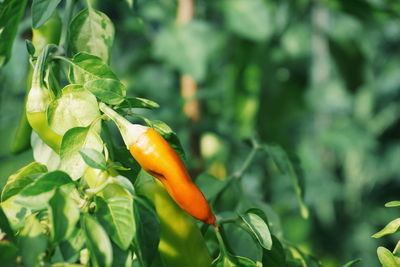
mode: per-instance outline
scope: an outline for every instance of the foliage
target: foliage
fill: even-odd
[[[385,267],[388,266],[399,266],[400,264],[400,257],[396,256],[398,255],[398,250],[400,245],[400,241],[399,239],[396,246],[393,250],[393,252],[383,247],[382,246],[378,247],[377,252],[380,263]],[[380,238],[384,236],[393,234],[399,231],[400,223],[400,218],[398,218],[390,222],[381,230],[373,235],[371,236],[375,238]],[[399,206],[399,202],[397,201],[392,201],[385,204],[386,207],[397,207]]]

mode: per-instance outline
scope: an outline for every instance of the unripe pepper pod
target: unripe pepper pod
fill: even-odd
[[[113,110],[101,102],[99,106],[103,112],[115,122],[120,131],[128,150],[143,169],[161,181],[169,194],[182,209],[195,218],[200,220],[208,224],[215,224],[215,217],[211,210],[207,201],[201,192],[192,181],[180,157],[164,138],[152,128],[136,124],[132,124]]]
[[[55,97],[51,89],[47,88],[43,81],[44,73],[44,68],[47,58],[51,51],[55,49],[56,45],[47,45],[39,55],[33,72],[32,85],[27,98],[26,109],[26,113],[28,121],[32,128],[46,144],[50,146],[55,151],[58,153],[61,145],[62,136],[54,132],[50,127],[47,120],[47,109],[50,103]]]
[[[43,49],[47,44],[56,44],[59,42],[61,30],[61,20],[56,10],[51,17],[42,25],[37,29],[32,28],[32,43],[35,48],[35,56],[38,56]],[[18,127],[14,136],[14,140],[11,145],[10,151],[16,154],[20,153],[26,150],[30,145],[31,127],[28,121],[25,109],[21,117]],[[33,73],[33,68],[29,66],[27,77],[27,93],[24,102],[26,107],[27,97],[31,88],[31,84]]]

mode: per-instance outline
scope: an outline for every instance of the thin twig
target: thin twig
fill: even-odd
[[[235,172],[232,176],[232,178],[236,179],[240,179],[244,174],[247,169],[248,169],[257,153],[257,152],[260,148],[260,146],[256,140],[254,139],[252,139],[252,149],[244,162],[239,170]]]
[[[61,36],[59,44],[59,46],[63,48],[65,55],[67,52],[68,44],[67,39],[69,24],[69,23],[71,19],[75,3],[75,0],[67,0],[66,2],[65,11],[62,23],[62,29]]]
[[[257,153],[257,151],[261,149],[262,147],[254,137],[251,141],[252,143],[252,149],[248,155],[246,159],[238,171],[234,172],[234,173],[229,179],[226,183],[224,187],[222,188],[218,194],[215,199],[217,199],[219,195],[221,195],[226,189],[230,187],[231,184],[235,181],[239,181],[239,179],[243,176],[245,172],[251,165]]]

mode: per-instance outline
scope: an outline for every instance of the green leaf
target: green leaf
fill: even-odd
[[[235,33],[245,38],[256,41],[260,41],[264,40],[271,35],[274,27],[271,23],[270,14],[266,1],[260,0],[225,0],[223,5],[223,9],[225,17],[227,27]]]
[[[113,261],[112,248],[110,240],[102,226],[97,222],[94,218],[87,214],[84,214],[82,220],[82,226],[86,236],[86,244],[90,252],[90,258],[92,262],[95,267],[110,267]]]
[[[125,167],[119,162],[112,162],[108,163],[108,168],[117,170],[118,171],[127,171],[131,170],[131,168]],[[132,176],[132,173],[131,174]]]
[[[303,218],[308,218],[309,214],[308,208],[304,202],[304,188],[302,178],[302,176],[298,174],[294,166],[290,160],[287,154],[281,147],[274,145],[265,145],[264,147],[270,157],[282,174],[288,176],[292,180],[292,184],[295,191],[298,202],[300,207],[300,211]]]
[[[387,203],[386,202],[385,207],[400,207],[400,201],[391,201]]]
[[[56,152],[41,139],[36,133],[37,132],[32,131],[31,138],[31,144],[33,151],[33,156],[34,160],[41,163],[45,165],[49,171],[52,171],[58,169],[60,164],[60,158],[58,153]]]
[[[227,180],[221,180],[207,173],[201,173],[203,174],[199,175],[195,181],[196,184],[203,193],[205,197],[208,201],[210,201],[214,200],[217,195],[225,188],[227,184]]]
[[[272,246],[271,250],[263,250],[263,266],[274,267],[276,267],[287,266],[286,261],[286,256],[285,251],[280,241],[273,235],[272,236]]]
[[[159,108],[159,104],[153,101],[147,99],[135,97],[133,98],[125,98],[123,102],[116,107],[121,108],[141,108],[154,109]]]
[[[13,44],[18,28],[19,23],[23,16],[27,2],[27,0],[9,0],[4,2],[0,3],[0,61],[0,67],[6,64],[11,56],[12,48]]]
[[[399,231],[400,225],[400,218],[398,218],[388,223],[382,230],[378,232],[373,235],[371,237],[378,238],[382,237],[386,235],[393,234]]]
[[[61,97],[51,102],[47,113],[50,127],[58,134],[63,135],[70,129],[76,127],[85,127],[91,124],[94,120],[100,116],[100,112],[98,108],[97,100],[91,93],[86,91],[81,85],[68,85],[64,88],[63,88]]]
[[[116,195],[105,199],[98,197],[96,201],[97,207],[96,215],[99,221],[107,232],[111,238],[122,250],[127,250],[135,234],[136,230],[133,211],[133,197],[121,196]]]
[[[114,27],[112,21],[102,12],[90,8],[83,10],[76,15],[72,21],[69,28],[71,48],[73,53],[84,52],[98,56],[105,62],[109,62],[110,52],[114,38]]]
[[[298,247],[288,244],[287,245],[286,247],[290,252],[288,256],[287,263],[291,263],[290,266],[296,266],[299,264],[301,265],[299,266],[316,267],[322,267],[322,264],[316,259],[312,256],[308,254],[303,253]]]
[[[362,261],[361,260],[360,258],[356,259],[350,261],[341,267],[350,267]]]
[[[114,178],[114,182],[116,183],[128,191],[131,195],[135,195],[135,191],[133,186],[131,182],[128,178],[127,178],[123,176],[119,175],[115,177]]]
[[[223,254],[221,253],[212,263],[212,267],[255,267],[259,266],[256,263],[249,259],[244,257],[231,255],[227,253],[228,254]]]
[[[162,30],[157,36],[155,40],[154,54],[158,58],[165,61],[183,73],[190,74],[197,81],[201,81],[205,79],[208,62],[215,52],[220,42],[220,37],[210,24],[200,21],[192,21],[184,26],[179,26],[173,25]]]
[[[400,266],[400,262],[399,258],[395,256],[387,249],[383,247],[378,247],[377,252],[378,257],[380,262],[383,266],[384,267],[398,267]]]
[[[43,231],[43,227],[33,213],[32,215],[28,216],[25,223],[24,227],[19,234],[19,244],[21,251],[21,255],[25,266],[30,267],[35,267],[39,265],[39,261],[44,255],[47,245],[47,238]]]
[[[53,242],[58,242],[67,238],[72,234],[75,229],[75,226],[79,219],[79,214],[80,212],[78,207],[74,200],[69,196],[59,189],[56,189],[55,193],[49,202],[49,214],[50,228],[50,232]]]
[[[105,158],[103,154],[96,150],[87,148],[79,151],[79,152],[86,164],[90,167],[102,170],[106,170],[107,168],[107,163]]]
[[[132,251],[130,250],[122,250],[117,246],[113,243],[112,242],[113,254],[113,258],[112,267],[133,267],[132,262],[133,257],[132,256]]]
[[[3,210],[3,209],[0,205],[0,240],[7,240],[14,241],[14,234],[11,228],[7,217]]]
[[[19,266],[17,264],[18,248],[13,244],[9,242],[5,242],[3,241],[1,242],[0,243],[0,261],[3,267],[4,266],[11,267],[15,267]]]
[[[65,172],[59,171],[53,171],[45,174],[31,183],[22,190],[16,197],[14,201],[27,207],[34,209],[44,209],[47,205],[48,202],[53,195],[56,188],[69,184],[73,186],[71,178]],[[68,187],[68,189],[72,189],[72,187]]]
[[[83,149],[90,148],[98,151],[102,151],[103,147],[102,141],[98,134],[94,130],[89,127],[77,127],[71,129],[66,132],[64,136],[62,141],[60,153],[61,161],[61,169],[67,171],[74,180],[79,179],[84,173],[87,167],[85,162],[79,152]]]
[[[126,87],[120,81],[113,79],[98,79],[89,81],[84,84],[84,88],[89,91],[93,94],[103,102],[107,104],[116,105],[122,102],[126,94]]]
[[[72,181],[69,176],[65,172],[59,171],[54,171],[45,174],[40,177],[23,189],[18,195],[24,197],[37,196],[43,193],[45,193],[54,189],[58,187],[72,182]]]
[[[160,221],[155,209],[154,205],[147,199],[135,196],[134,207],[136,226],[137,231],[135,237],[136,250],[137,254],[140,259],[140,262],[144,263],[144,266],[151,266],[152,263],[156,256],[160,239]]]
[[[236,223],[232,223],[224,224],[222,230],[223,238],[226,245],[229,249],[228,252],[234,255],[239,255],[243,257],[247,258],[257,263],[262,261],[263,253],[263,249],[253,234],[241,220]],[[220,248],[222,250],[221,245]]]
[[[82,52],[75,55],[71,61],[70,59],[69,79],[70,83],[78,84],[82,85],[89,81],[104,78],[113,79],[117,80],[118,79],[114,73],[113,73],[108,65],[102,61],[102,59],[96,56]]]
[[[23,188],[29,184],[40,174],[47,172],[47,167],[37,162],[33,162],[22,168],[8,178],[7,182],[2,191],[1,198],[2,202],[6,200],[10,197],[19,193]]]
[[[31,210],[26,207],[22,204],[19,204],[14,201],[16,197],[17,196],[13,196],[8,199],[4,202],[1,203],[1,207],[7,217],[9,223],[12,229],[16,230],[20,229],[24,226],[25,222],[25,218],[31,214]]]
[[[66,240],[60,242],[59,244],[59,248],[62,256],[65,261],[71,262],[75,262],[79,259],[80,255],[80,252],[84,246],[86,240],[85,235],[82,229],[83,228],[75,228],[75,229],[71,236]]]
[[[85,170],[83,177],[83,178],[85,182],[89,187],[89,188],[94,189],[99,187],[103,185],[108,179],[110,175],[109,174],[107,171],[103,171],[100,169],[89,167]]]
[[[52,243],[57,246],[54,246],[54,251],[51,257],[51,262],[56,262],[61,263],[65,262],[65,261],[61,253],[60,249],[57,242],[57,244]]]
[[[258,208],[251,208],[247,210],[246,213],[252,213],[258,215],[268,226],[269,222],[267,216],[264,211]]]
[[[32,6],[31,10],[32,24],[35,29],[39,28],[42,25],[49,19],[58,5],[61,1],[62,0],[33,0]]]
[[[128,167],[131,171],[127,171],[121,170],[121,174],[122,173],[131,180],[134,181],[141,168],[140,166],[130,153],[125,147],[119,146],[121,147],[115,147],[113,153],[114,151],[114,155],[120,162],[116,163],[115,162],[110,164],[110,168],[114,168],[118,171],[119,167],[114,167],[113,165],[117,164],[117,166],[121,166],[121,163],[124,167]],[[108,139],[107,145],[110,145],[112,141]],[[106,127],[107,127],[107,124],[102,124]]]
[[[165,138],[170,135],[173,134],[175,134],[171,128],[165,123],[159,120],[150,120],[146,119],[146,124],[150,127],[157,131],[157,132]]]
[[[131,198],[132,196],[129,191],[130,190],[125,189],[125,187],[121,185],[116,181],[115,182],[115,178],[111,176],[107,177],[110,178],[112,177],[112,182],[108,183],[105,187],[100,193],[100,195],[102,195],[104,199],[107,199],[112,198],[116,196],[128,198]]]
[[[250,230],[250,232],[254,235],[261,246],[269,251],[272,247],[273,243],[272,244],[272,239],[270,231],[266,221],[264,221],[261,217],[251,210],[247,211],[244,215],[240,215],[241,218]]]
[[[30,56],[34,56],[36,50],[34,46],[30,40],[25,40],[26,44],[26,46],[28,53]]]

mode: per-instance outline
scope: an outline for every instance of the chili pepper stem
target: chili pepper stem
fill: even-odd
[[[220,253],[224,255],[226,255],[228,252],[222,237],[219,229],[219,227],[217,231],[217,228],[215,232],[219,245],[220,245]]]
[[[99,107],[101,111],[109,117],[116,124],[120,131],[128,150],[130,145],[135,144],[139,139],[148,129],[149,128],[138,124],[133,124],[123,117],[116,112],[105,104],[103,103],[99,103]]]
[[[114,180],[112,178],[108,178],[104,183],[97,187],[96,188],[86,189],[86,192],[89,198],[89,199],[93,197],[96,194],[100,192],[109,184]]]

